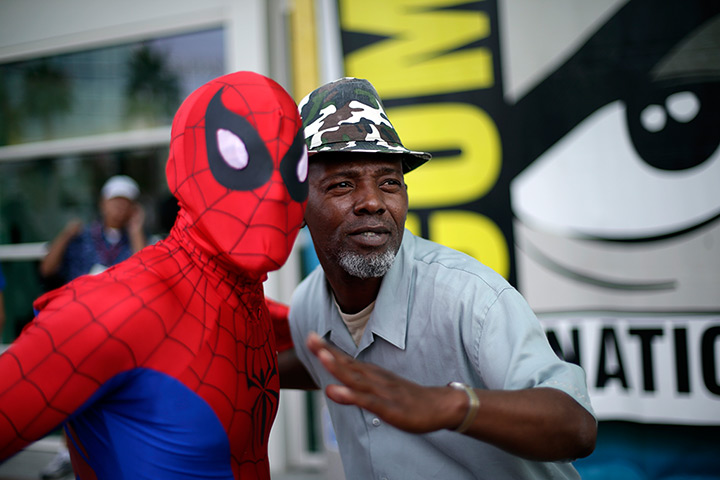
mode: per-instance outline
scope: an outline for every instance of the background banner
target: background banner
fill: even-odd
[[[552,345],[560,355],[584,367],[598,419],[674,425],[720,425],[720,74],[720,2],[703,0],[664,1],[642,0],[582,2],[415,0],[338,0],[346,75],[367,78],[375,85],[406,147],[433,152],[434,160],[406,178],[412,198],[408,226],[421,235],[473,255],[508,278],[524,294],[545,325]]]

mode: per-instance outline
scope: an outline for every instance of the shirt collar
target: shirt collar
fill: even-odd
[[[349,354],[355,356],[373,343],[375,334],[401,350],[405,350],[408,322],[408,307],[410,300],[410,287],[413,274],[411,260],[414,249],[414,235],[405,229],[402,243],[391,268],[383,279],[374,308],[367,325],[366,330],[358,346],[353,341],[335,306],[329,285],[325,281],[324,298],[323,306],[326,310],[322,316],[321,324],[318,334],[323,337],[330,334],[330,341]]]

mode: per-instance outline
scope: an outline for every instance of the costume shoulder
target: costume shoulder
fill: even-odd
[[[289,306],[273,300],[267,297],[265,300],[273,327],[273,331],[275,336],[276,349],[279,353],[287,350],[293,348],[294,344],[291,335],[288,318],[289,314]]]
[[[195,322],[197,330],[203,330],[204,324],[189,313],[193,307],[187,299],[197,297],[193,294],[199,286],[193,277],[191,268],[186,264],[182,271],[176,260],[160,247],[151,246],[145,249],[129,259],[114,266],[99,274],[82,276],[66,285],[39,298],[33,305],[38,313],[31,325],[51,332],[57,340],[73,337],[70,356],[85,350],[98,352],[93,355],[103,354],[96,360],[113,366],[108,375],[139,366],[158,366],[151,362],[153,353],[158,345],[169,336],[179,322]],[[65,344],[56,342],[60,346]]]

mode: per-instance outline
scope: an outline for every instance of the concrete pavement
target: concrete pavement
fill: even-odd
[[[56,453],[59,445],[59,437],[49,437],[33,444],[25,450],[19,453],[4,463],[0,465],[0,480],[36,480],[40,479],[40,471],[49,463]],[[271,475],[273,480],[330,480],[324,473],[320,472],[288,471],[290,472],[273,472]],[[74,474],[61,479],[64,480],[74,480]]]

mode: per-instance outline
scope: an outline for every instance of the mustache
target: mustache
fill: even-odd
[[[397,226],[392,221],[377,219],[370,220],[358,220],[346,225],[344,230],[350,235],[364,232],[387,233],[393,233],[398,231]]]

